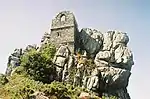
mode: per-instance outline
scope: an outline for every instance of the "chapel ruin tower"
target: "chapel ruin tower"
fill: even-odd
[[[54,43],[57,49],[61,43],[62,44],[68,45],[69,48],[72,53],[75,53],[75,51],[77,47],[76,47],[77,45],[75,41],[76,41],[75,38],[76,40],[76,36],[78,33],[78,26],[76,22],[75,17],[76,16],[72,15],[74,14],[68,11],[63,11],[61,12],[57,15],[56,16],[52,21],[51,27],[50,38],[50,42]]]

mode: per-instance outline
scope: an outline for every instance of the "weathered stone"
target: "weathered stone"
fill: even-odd
[[[101,96],[105,96],[105,98],[110,99],[111,96],[115,96],[119,99],[130,99],[129,95],[126,88],[127,87],[129,78],[131,74],[130,71],[133,64],[134,65],[132,52],[127,48],[127,43],[129,42],[129,38],[127,34],[123,32],[119,31],[114,31],[114,30],[106,32],[107,33],[102,33],[96,29],[84,28],[79,32],[77,23],[74,16],[72,12],[66,11],[61,11],[52,21],[50,34],[45,32],[44,36],[42,38],[40,48],[41,48],[42,44],[52,43],[57,47],[57,51],[54,57],[53,62],[56,67],[57,76],[55,78],[56,80],[66,82],[72,80],[73,85],[85,88],[87,88],[96,94],[97,92]],[[23,53],[21,49],[16,49],[13,54],[9,58],[8,66],[5,74],[13,74],[13,69],[15,73],[15,67],[20,66],[20,56],[34,48],[37,51],[37,45],[30,45],[26,47]],[[44,97],[43,99],[48,99],[44,95],[43,93],[38,92],[33,96]],[[95,62],[88,64],[88,58]],[[49,75],[50,79],[54,79],[54,75]],[[81,94],[82,98],[85,98],[86,95]],[[37,97],[33,99],[38,99]],[[77,71],[74,73],[72,72]],[[71,79],[70,74],[72,77]]]
[[[63,73],[64,75],[62,79],[64,81],[69,81],[70,79],[71,74],[72,70],[74,67],[74,56],[70,55],[68,59],[68,61],[64,68]]]
[[[79,86],[79,88],[82,84],[82,81],[85,67],[83,63],[79,64],[81,63],[77,64],[77,69],[74,79],[74,86]]]
[[[94,63],[98,66],[108,66],[108,64],[111,64],[111,66],[119,68],[128,69],[126,70],[131,70],[132,65],[134,64],[133,60],[133,56],[132,53],[126,46],[129,40],[129,39],[126,33],[124,33],[116,31],[108,31],[108,32],[104,34],[104,39],[103,50],[99,51],[100,52],[96,55]]]
[[[61,45],[59,49],[57,51],[54,57],[53,62],[56,66],[57,75],[59,80],[64,80],[65,78],[68,66],[67,62],[69,58],[70,52],[69,47],[68,49],[67,45]]]
[[[62,68],[63,68],[65,64],[66,58],[62,57],[57,57],[56,62],[55,60],[55,64]]]
[[[110,89],[117,89],[126,88],[127,87],[129,78],[131,74],[130,71],[123,69],[116,68],[112,67],[99,67],[98,69],[101,73],[102,80],[106,83],[107,89],[107,90]]]
[[[57,56],[65,57],[68,58],[70,53],[70,50],[69,50],[67,45],[60,45],[60,48],[57,50],[56,55]]]
[[[15,49],[13,53],[10,55],[16,57],[20,57],[21,54],[22,56],[22,49]]]
[[[90,94],[86,92],[81,92],[81,95],[80,93],[79,99],[90,99]]]
[[[91,74],[91,76],[88,80],[87,84],[87,88],[90,90],[96,91],[99,87],[99,70],[98,72],[97,68],[93,70]]]
[[[37,45],[35,44],[31,44],[33,45],[29,45],[23,50],[23,54],[33,49],[37,50]]]
[[[48,96],[47,98],[43,92],[36,92],[34,93],[32,95],[31,94],[29,99],[49,99]]]
[[[94,39],[101,44],[103,40],[103,34],[99,31],[95,29],[91,30],[93,29],[87,28],[83,28],[81,31],[83,30],[90,36]]]
[[[23,50],[22,48],[18,49],[15,49],[13,53],[9,56],[7,66],[6,72],[5,73],[6,75],[10,75],[13,70],[17,67],[20,66],[21,60],[22,59],[20,59],[22,55],[29,51],[33,49],[37,50],[37,45],[35,44],[31,45],[29,45]]]
[[[115,31],[115,34],[113,36],[113,48],[114,48],[119,44],[124,44],[126,46],[129,41],[129,38],[127,34],[119,31]]]
[[[116,99],[131,99],[127,91],[127,89],[124,88],[117,90],[110,90],[112,91],[108,90],[107,93],[104,93],[101,95],[107,99],[113,99],[111,98]]]
[[[90,90],[99,92],[101,96],[107,96],[108,99],[112,96],[116,96],[120,99],[130,99],[126,89],[130,75],[131,75],[130,71],[133,64],[134,65],[132,52],[127,48],[127,43],[129,42],[129,38],[126,33],[120,31],[116,31],[112,30],[102,34],[101,32],[95,29],[85,28],[81,29],[80,33],[78,31],[76,22],[73,14],[68,12],[63,12],[59,13],[56,17],[52,22],[51,37],[50,41],[53,42],[59,47],[59,44],[65,44],[69,46],[69,50],[71,48],[71,54],[69,54],[65,48],[66,47],[62,47],[62,49],[58,49],[54,59],[54,63],[61,66],[63,68],[56,68],[61,70],[57,70],[62,72],[62,79],[64,80],[69,77],[67,76],[70,70],[73,66],[76,66],[76,72],[74,76],[74,85],[77,86],[81,86]],[[87,65],[91,65],[92,64],[87,64],[85,65],[87,58],[95,59],[94,60],[95,65],[94,69],[89,69]],[[79,59],[78,54],[82,54],[81,56],[85,53],[86,53],[85,57],[80,57]],[[70,57],[70,55],[76,53],[77,57],[75,55],[74,59]],[[97,70],[97,73],[96,71],[92,71],[92,70]],[[72,50],[73,48],[74,50],[73,52]]]
[[[74,65],[74,59],[75,61],[74,56],[70,55],[68,61],[68,70],[71,70]]]
[[[20,66],[20,59],[23,54],[22,49],[15,49],[13,53],[9,56],[7,66],[6,73],[5,71],[6,75],[10,75],[13,69],[19,66]]]
[[[87,33],[86,34],[86,29],[82,29],[80,33],[79,41],[80,43],[81,50],[85,50],[89,56],[94,57],[95,57],[95,56],[101,48],[103,40],[102,42],[102,34],[100,33],[94,33],[90,35]],[[93,38],[92,36],[93,34]]]
[[[96,55],[95,59],[98,60],[96,59],[102,60],[109,61],[111,57],[111,54],[113,54],[109,51],[101,51]]]
[[[63,69],[62,76],[62,81],[67,81],[69,76],[68,75],[68,64],[65,64]]]
[[[98,42],[99,42],[100,46],[103,42],[103,38],[104,40],[103,35],[100,31],[99,31],[95,29],[94,28],[93,33],[91,36],[93,38]]]
[[[63,11],[58,14],[56,16],[52,21],[51,27],[50,38],[50,42],[54,44],[55,44],[56,47],[59,48],[59,44],[67,44],[68,46],[68,47],[72,53],[76,53],[74,52],[75,50],[75,46],[77,46],[76,42],[75,38],[76,40],[76,35],[78,35],[78,26],[75,19],[74,14],[69,11]]]
[[[86,32],[90,37],[93,33],[92,29],[88,28],[83,28],[82,30],[86,31]]]
[[[134,65],[132,52],[126,47],[122,45],[120,45],[116,48],[115,53],[115,61],[117,64],[113,66],[117,67],[122,68],[129,70],[131,70],[132,65]]]
[[[50,34],[46,32],[45,31],[43,38],[42,36],[41,42],[42,44],[46,44],[50,42]]]
[[[113,36],[115,32],[113,31],[109,31],[103,34],[104,35],[103,48],[102,50],[105,50],[110,51],[113,43]]]

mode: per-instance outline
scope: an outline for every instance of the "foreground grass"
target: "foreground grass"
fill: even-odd
[[[0,89],[0,98],[9,99],[29,99],[30,95],[34,93],[35,92],[39,91],[44,93],[47,94],[45,95],[49,97],[51,96],[55,96],[59,99],[77,99],[79,94],[81,93],[82,89],[77,87],[78,88],[73,88],[73,86],[69,84],[64,84],[61,82],[55,82],[55,81],[50,84],[45,84],[41,82],[32,80],[26,77],[19,75],[13,75],[13,76],[8,78],[9,82],[2,87]]]

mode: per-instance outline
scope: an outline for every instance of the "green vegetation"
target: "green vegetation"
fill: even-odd
[[[7,83],[8,81],[8,80],[4,74],[0,74],[0,87],[1,87]]]
[[[49,44],[45,45],[43,45],[40,51],[35,51],[37,50],[33,49],[26,53],[21,57],[21,66],[17,68],[16,68],[15,72],[19,74],[23,74],[28,77],[37,81],[41,81],[45,83],[49,83],[51,82],[50,77],[50,75],[55,75],[55,69],[52,63],[52,58],[53,58],[56,51],[55,47]]]
[[[51,96],[55,96],[59,99],[68,99],[66,98],[72,99],[76,99],[78,95],[79,95],[82,90],[83,89],[76,87],[78,88],[73,88],[73,86],[68,84],[64,84],[60,82],[55,82],[55,81],[50,84],[44,84],[41,82],[30,79],[21,75],[17,75],[15,74],[9,78],[9,83],[8,83],[2,88],[0,88],[0,99],[1,97],[5,98],[10,99],[11,96],[11,99],[29,99],[30,95],[37,91],[43,92],[47,95],[46,96],[50,97]]]
[[[21,65],[13,70],[12,76],[8,77],[8,81],[6,82],[5,76],[0,76],[1,84],[3,84],[3,87],[0,88],[0,97],[10,99],[27,99],[29,98],[31,94],[38,91],[43,92],[49,97],[51,96],[55,96],[59,99],[68,99],[66,98],[72,99],[76,99],[78,95],[82,89],[77,87],[78,88],[73,88],[73,86],[69,84],[65,84],[60,82],[55,82],[55,81],[50,84],[47,84],[51,82],[49,78],[50,78],[50,75],[55,75],[55,68],[52,63],[52,60],[56,51],[55,47],[53,45],[49,44],[46,44],[41,47],[40,51],[36,51],[35,49],[32,49],[24,54],[21,58]]]
[[[15,74],[13,76],[9,77],[8,78],[9,82],[4,85],[4,86],[0,88],[0,98],[7,99],[29,99],[32,93],[37,92],[37,91],[45,93],[46,96],[49,97],[58,97],[56,98],[49,98],[52,99],[78,99],[79,96],[82,91],[84,91],[86,90],[79,87],[75,87],[75,89],[72,85],[60,82],[57,82],[55,81],[50,84],[45,84],[42,82],[33,80],[27,77],[22,76],[24,75],[19,75]],[[88,99],[101,99],[96,96],[92,98],[87,98]],[[116,99],[118,98],[112,97],[109,99]],[[105,99],[105,97],[102,97],[102,99]],[[82,98],[85,99],[87,99],[86,98]]]
[[[5,75],[1,74],[0,77],[0,98],[5,99],[30,99],[30,96],[37,91],[45,93],[45,96],[49,97],[51,99],[78,99],[79,96],[82,91],[87,92],[87,90],[79,87],[75,87],[71,84],[67,84],[67,83],[53,81],[50,79],[50,75],[52,75],[54,76],[56,72],[55,67],[52,62],[52,60],[55,54],[56,50],[54,46],[50,44],[44,44],[39,51],[32,49],[25,53],[21,58],[21,65],[13,70],[11,74],[11,76],[6,77]],[[91,60],[87,60],[86,64],[88,69],[91,69],[95,66]],[[73,68],[70,76],[74,76],[75,68]],[[99,99],[101,98],[95,97],[92,98],[82,98],[85,99]],[[115,98],[110,98],[113,99],[117,99]],[[104,97],[101,99],[105,99]],[[74,79],[72,78],[71,78],[72,80]]]

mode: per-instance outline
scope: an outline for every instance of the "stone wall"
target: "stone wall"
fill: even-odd
[[[69,48],[73,53],[74,49],[74,27],[68,27],[66,28],[54,30],[51,30],[51,35],[50,42],[54,43],[57,48],[59,48],[59,44],[69,44]]]
[[[78,32],[77,25],[74,15],[71,12],[67,11],[62,11],[64,12],[60,12],[52,21],[51,29],[50,38],[50,42],[54,43],[57,48],[59,48],[59,44],[66,44],[68,45],[70,50],[74,53],[74,49],[75,51],[74,47],[75,45],[73,44],[75,44],[74,40],[75,34],[76,33]]]

